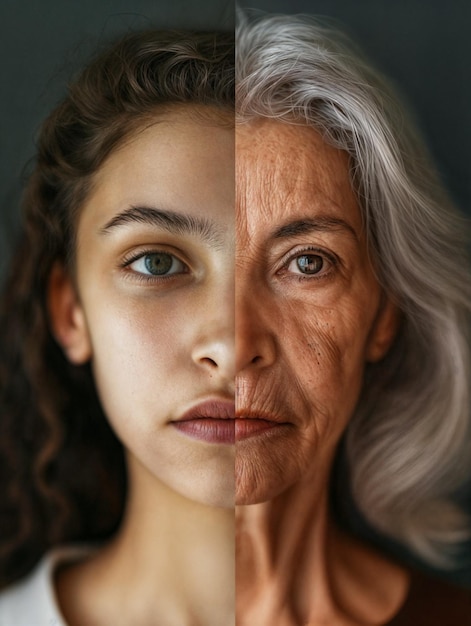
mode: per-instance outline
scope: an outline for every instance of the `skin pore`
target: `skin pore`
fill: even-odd
[[[234,625],[234,445],[197,440],[175,427],[175,422],[202,402],[219,402],[233,409],[234,395],[234,134],[229,114],[223,124],[220,113],[181,107],[163,113],[116,149],[97,172],[92,190],[83,207],[77,229],[76,288],[62,268],[56,267],[51,278],[49,301],[55,334],[72,363],[82,363],[90,359],[104,412],[124,446],[128,468],[129,490],[125,516],[118,534],[91,558],[61,569],[56,576],[58,600],[68,625],[132,624],[136,626],[221,626]]]
[[[349,180],[348,156],[328,145],[313,129],[269,120],[258,120],[236,128],[236,214],[237,236],[236,265],[236,415],[241,419],[264,419],[276,423],[274,428],[236,442],[236,600],[237,626],[265,626],[383,624],[400,608],[408,588],[408,578],[402,570],[340,532],[331,521],[328,504],[329,479],[337,445],[353,413],[361,391],[365,364],[383,359],[394,339],[398,320],[397,308],[382,294],[370,260],[359,208]]]

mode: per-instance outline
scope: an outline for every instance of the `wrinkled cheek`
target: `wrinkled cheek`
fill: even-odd
[[[311,412],[314,421],[312,425],[317,431],[317,435],[327,442],[331,438],[336,439],[342,433],[355,409],[359,396],[362,382],[363,364],[354,333],[345,332],[345,328],[328,319],[318,319],[303,325],[291,339],[292,343],[286,345],[287,356],[291,361],[291,366],[297,377],[297,386]]]
[[[331,390],[337,388],[343,379],[343,355],[332,325],[318,321],[313,317],[310,322],[300,325],[287,334],[284,345],[284,353],[286,358],[291,364],[292,369],[296,376],[299,388],[308,395],[312,395],[313,400],[320,399]]]

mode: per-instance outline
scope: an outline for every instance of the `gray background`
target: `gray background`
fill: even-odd
[[[190,0],[0,0],[0,83],[1,87],[0,110],[0,282],[4,274],[6,263],[14,243],[18,222],[18,205],[27,162],[34,156],[34,138],[39,124],[63,94],[66,82],[103,40],[110,39],[128,30],[148,27],[209,29],[213,28],[234,29],[234,0],[204,0],[197,2]]]

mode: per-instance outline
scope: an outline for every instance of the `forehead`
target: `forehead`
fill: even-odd
[[[97,173],[96,180],[99,185],[113,178],[113,186],[119,185],[123,191],[129,189],[128,184],[131,179],[137,188],[141,181],[151,179],[157,186],[177,176],[181,184],[173,186],[172,191],[177,194],[184,189],[184,182],[198,182],[202,192],[205,188],[205,183],[218,181],[219,177],[234,165],[229,161],[233,154],[233,130],[214,114],[211,119],[209,110],[205,113],[205,117],[195,108],[194,112],[187,108],[176,108],[157,115],[132,133],[108,158]]]
[[[327,214],[331,216],[349,220],[356,229],[361,230],[361,217],[356,198],[350,180],[348,155],[326,143],[318,132],[305,126],[264,119],[238,126],[236,132],[237,199],[240,212],[239,217],[250,222],[252,217],[265,217],[272,222],[277,219],[304,217],[308,214]]]
[[[113,151],[94,176],[91,192],[82,209],[78,228],[92,228],[97,231],[116,214],[134,206],[148,206],[171,211],[181,211],[199,216],[203,214],[215,219],[224,220],[233,209],[234,179],[234,131],[227,123],[223,124],[219,114],[200,116],[189,115],[187,110],[177,110],[158,115],[146,125],[131,134],[125,142]]]

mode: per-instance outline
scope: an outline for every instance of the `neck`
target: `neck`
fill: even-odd
[[[170,626],[232,626],[234,622],[235,583],[234,546],[234,510],[206,506],[192,501],[178,494],[146,472],[142,467],[138,469],[130,467],[131,485],[126,513],[121,529],[113,540],[92,559],[70,571],[70,576],[75,576],[75,595],[81,616],[73,622],[73,611],[67,612],[71,625],[86,623],[102,624],[123,623],[151,626],[163,624]],[[84,620],[83,601],[88,602],[90,621]],[[133,479],[132,474],[137,471],[139,479]],[[114,622],[111,618],[119,610]],[[62,597],[67,597],[65,588]]]
[[[332,522],[328,504],[328,474],[296,484],[273,501],[236,508],[236,574],[237,600],[236,613],[238,626],[267,626],[271,624],[282,626],[333,624],[340,626],[363,624],[385,624],[399,609],[407,593],[408,579],[403,570],[340,531]]]

